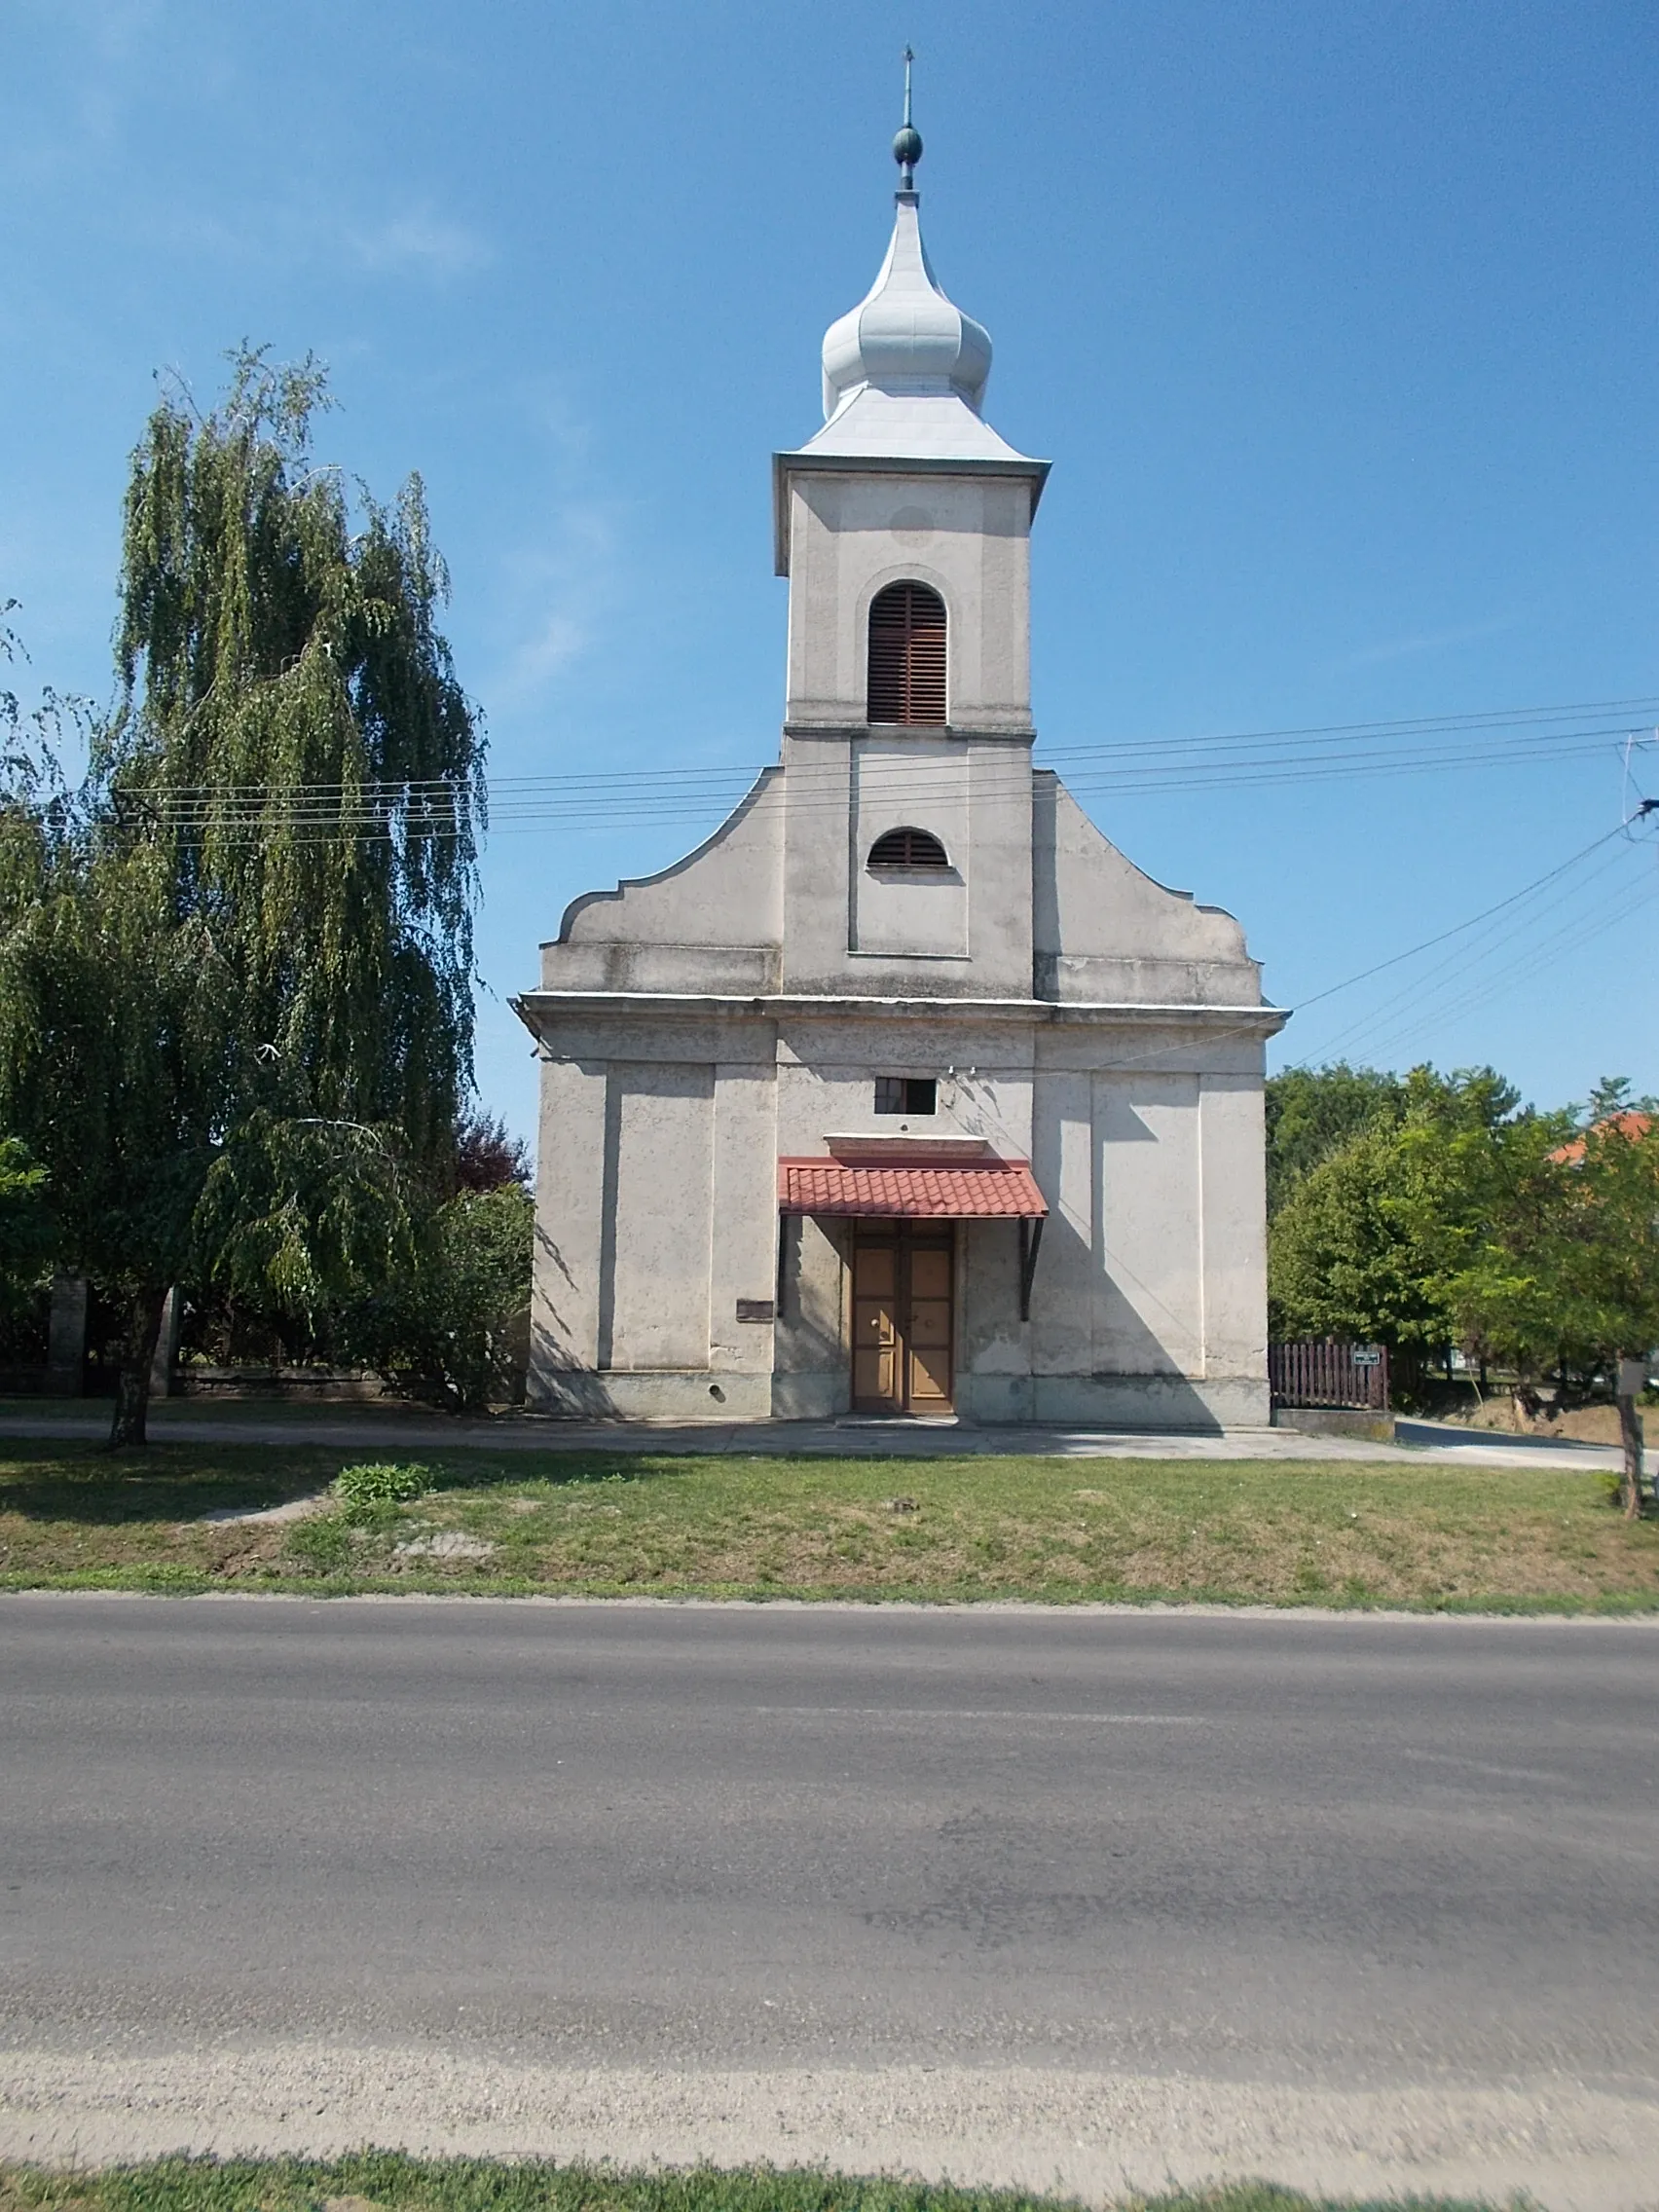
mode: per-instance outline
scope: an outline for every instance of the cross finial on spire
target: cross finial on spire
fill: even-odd
[[[903,52],[904,75],[903,124],[893,140],[893,155],[900,166],[901,175],[901,195],[913,195],[915,191],[914,168],[923,154],[923,142],[912,123],[912,65],[915,57],[911,47],[907,44]]]

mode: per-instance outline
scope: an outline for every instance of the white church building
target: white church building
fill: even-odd
[[[982,418],[991,341],[939,287],[922,246],[913,175],[921,139],[905,126],[893,240],[871,292],[823,341],[824,427],[773,461],[776,568],[789,580],[788,679],[780,756],[714,835],[672,868],[576,899],[542,953],[540,986],[514,1003],[539,1048],[541,1095],[530,1405],[553,1414],[686,1419],[859,1416],[1207,1429],[1268,1422],[1263,1098],[1265,1042],[1280,1025],[1234,918],[1149,880],[1099,832],[1052,771],[1034,766],[1029,667],[1029,537],[1050,464],[1015,452]]]

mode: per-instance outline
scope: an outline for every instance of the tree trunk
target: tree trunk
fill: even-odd
[[[1644,1363],[1625,1359],[1620,1361],[1619,1385],[1616,1401],[1618,1409],[1623,1456],[1620,1495],[1626,1520],[1634,1520],[1641,1515],[1643,1463],[1643,1429],[1637,1408],[1637,1392],[1644,1380]]]
[[[152,1365],[160,1333],[168,1285],[165,1283],[143,1284],[131,1297],[122,1349],[113,1420],[108,1446],[111,1451],[143,1447],[147,1441],[146,1429]]]

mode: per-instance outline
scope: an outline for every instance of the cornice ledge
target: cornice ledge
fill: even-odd
[[[873,723],[867,721],[787,719],[782,726],[785,738],[796,741],[864,741],[952,740],[1031,748],[1036,740],[1036,730],[1029,721],[984,726],[967,723],[924,724]]]
[[[1186,1003],[1087,1002],[959,997],[781,993],[760,995],[536,990],[522,992],[509,1003],[531,1027],[536,1016],[560,1014],[653,1014],[664,1018],[762,1019],[793,1018],[845,1019],[865,1016],[926,1015],[1035,1025],[1110,1019],[1130,1023],[1188,1023],[1204,1029],[1233,1028],[1244,1033],[1274,1035],[1291,1016],[1292,1009]]]

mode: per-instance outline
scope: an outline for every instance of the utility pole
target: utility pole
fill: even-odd
[[[1620,1356],[1617,1369],[1616,1397],[1623,1453],[1623,1492],[1625,1518],[1634,1519],[1641,1515],[1643,1472],[1643,1429],[1636,1401],[1646,1384],[1646,1358]]]
[[[1618,1362],[1616,1397],[1624,1459],[1623,1474],[1626,1518],[1636,1519],[1641,1515],[1643,1473],[1643,1427],[1636,1403],[1647,1381],[1647,1359],[1621,1356]],[[1659,798],[1646,797],[1637,806],[1633,819],[1640,820],[1659,811]],[[1655,1495],[1659,1500],[1659,1482]]]

